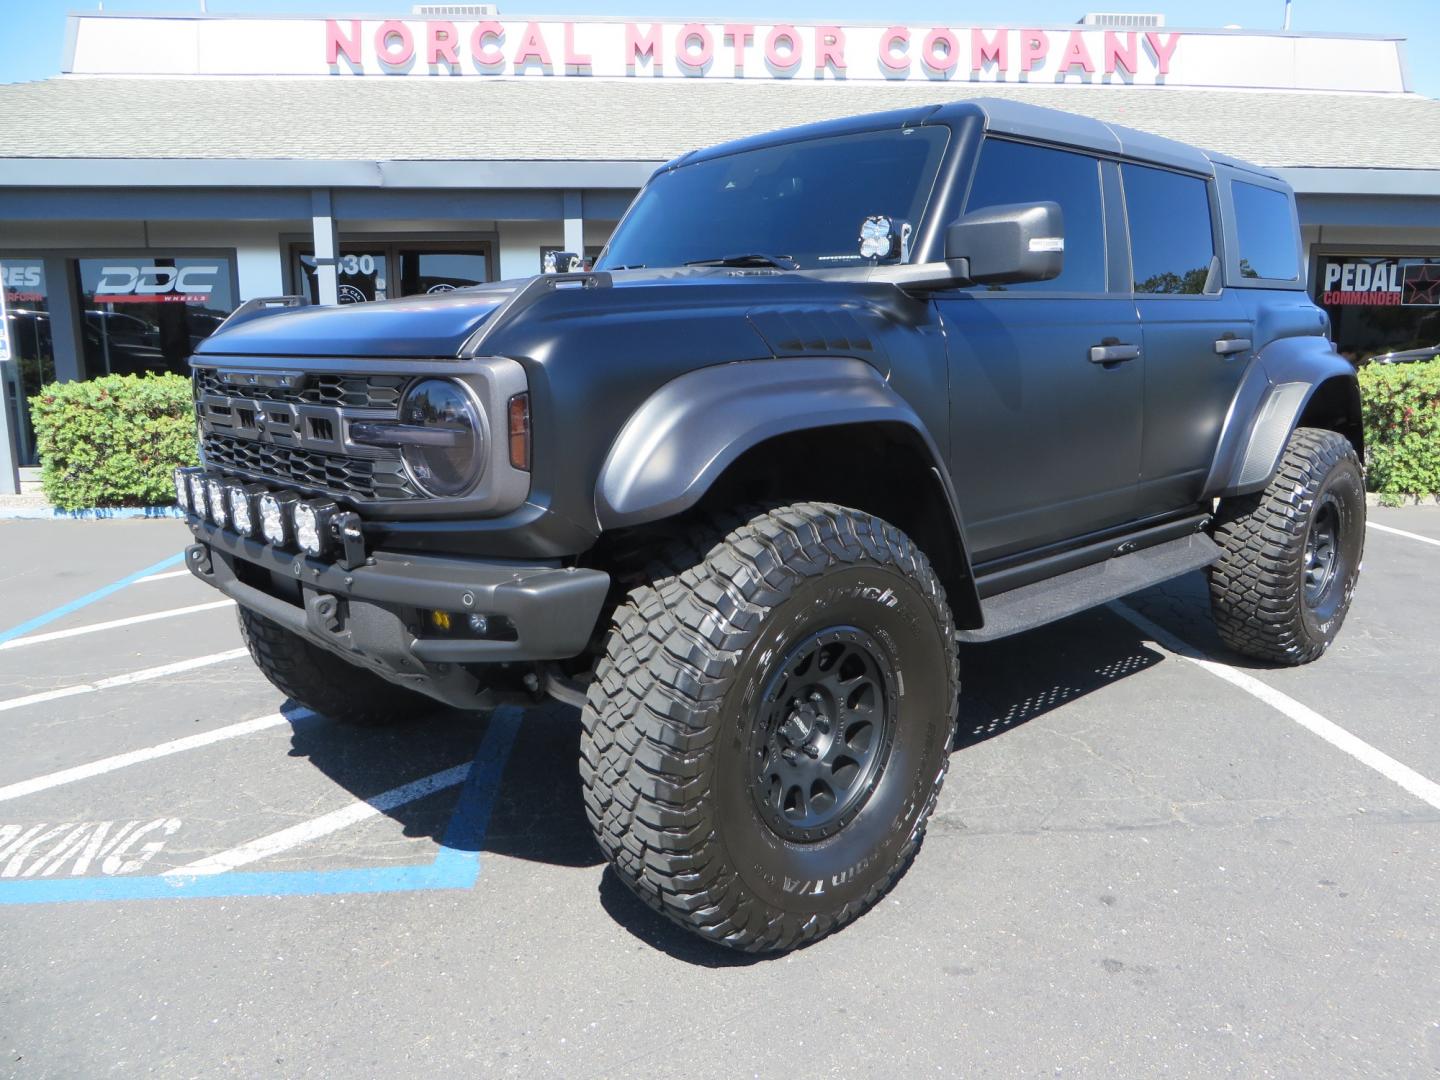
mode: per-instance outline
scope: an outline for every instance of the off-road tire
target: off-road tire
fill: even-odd
[[[943,782],[955,720],[959,678],[953,622],[942,588],[924,555],[908,537],[879,518],[832,504],[802,503],[692,529],[650,565],[646,580],[632,589],[617,611],[582,714],[581,769],[586,810],[599,842],[619,877],[644,901],[676,923],[714,942],[749,952],[787,950],[816,939],[852,921],[883,896],[912,860]],[[901,674],[885,762],[855,815],[815,842],[791,843],[768,826],[746,779],[755,770],[749,750],[778,656],[833,624],[861,629]]]
[[[308,642],[269,618],[240,606],[238,612],[241,634],[255,663],[270,682],[290,698],[312,710],[335,720],[363,726],[377,726],[401,723],[433,712],[441,706],[427,697],[391,683]]]
[[[1349,608],[1363,553],[1366,514],[1362,467],[1352,445],[1343,435],[1329,430],[1299,428],[1291,435],[1274,476],[1263,492],[1223,500],[1218,509],[1213,536],[1224,552],[1209,574],[1212,609],[1220,636],[1226,645],[1243,655],[1278,664],[1299,665],[1320,657],[1334,640]],[[1306,596],[1307,545],[1317,527],[1335,532],[1338,561],[1323,594],[1313,599]],[[1316,525],[1333,513],[1335,525]]]

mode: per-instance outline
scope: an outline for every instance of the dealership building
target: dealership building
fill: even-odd
[[[526,20],[479,5],[437,5],[390,18],[70,15],[61,77],[0,87],[0,270],[5,308],[0,339],[0,493],[36,456],[24,398],[45,382],[137,371],[183,371],[190,350],[244,300],[301,293],[318,303],[350,303],[426,293],[539,272],[547,249],[597,254],[644,179],[663,161],[705,144],[826,118],[990,95],[1068,110],[1200,145],[1273,168],[1297,190],[1312,295],[1330,311],[1338,348],[1359,361],[1379,351],[1440,344],[1440,272],[1414,269],[1440,263],[1440,103],[1412,92],[1402,38],[1172,27],[1156,16],[1088,16],[1071,26],[789,25],[701,22]]]

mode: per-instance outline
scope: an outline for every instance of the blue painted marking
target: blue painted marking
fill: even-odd
[[[184,553],[177,553],[151,566],[133,573],[115,582],[0,633],[0,644],[32,632],[49,623],[106,597],[144,577],[167,569],[182,561]]]
[[[67,511],[46,505],[39,507],[0,507],[0,519],[39,520],[93,520],[185,518],[185,512],[174,506],[124,507],[98,507]]]
[[[480,853],[494,803],[523,714],[518,708],[501,708],[493,713],[442,841],[442,850],[431,865],[316,871],[236,872],[190,877],[152,875],[136,877],[100,877],[0,882],[0,905],[86,901],[271,896],[305,896],[472,888],[480,871]]]

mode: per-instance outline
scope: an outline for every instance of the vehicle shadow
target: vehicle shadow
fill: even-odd
[[[960,647],[962,685],[953,752],[957,754],[1160,663],[1164,656],[1146,645],[1140,632],[1110,612],[1098,609],[1007,640]],[[556,866],[589,870],[605,862],[585,816],[578,769],[580,728],[578,710],[552,702],[526,709],[494,797],[484,809],[489,820],[480,848],[485,852]],[[356,797],[364,799],[473,759],[496,716],[443,710],[385,727],[361,728],[330,722],[296,724],[291,749]],[[598,901],[614,922],[648,946],[691,965],[715,967],[751,964],[767,957],[733,953],[705,942],[669,923],[634,896],[609,867],[598,879]],[[447,827],[463,802],[459,785],[384,811],[402,826],[404,836],[446,843]]]

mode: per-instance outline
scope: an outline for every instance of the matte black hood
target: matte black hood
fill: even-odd
[[[480,288],[362,304],[288,309],[227,327],[202,342],[196,351],[197,356],[245,355],[252,356],[430,358],[455,358],[467,339],[517,286],[513,281]]]

